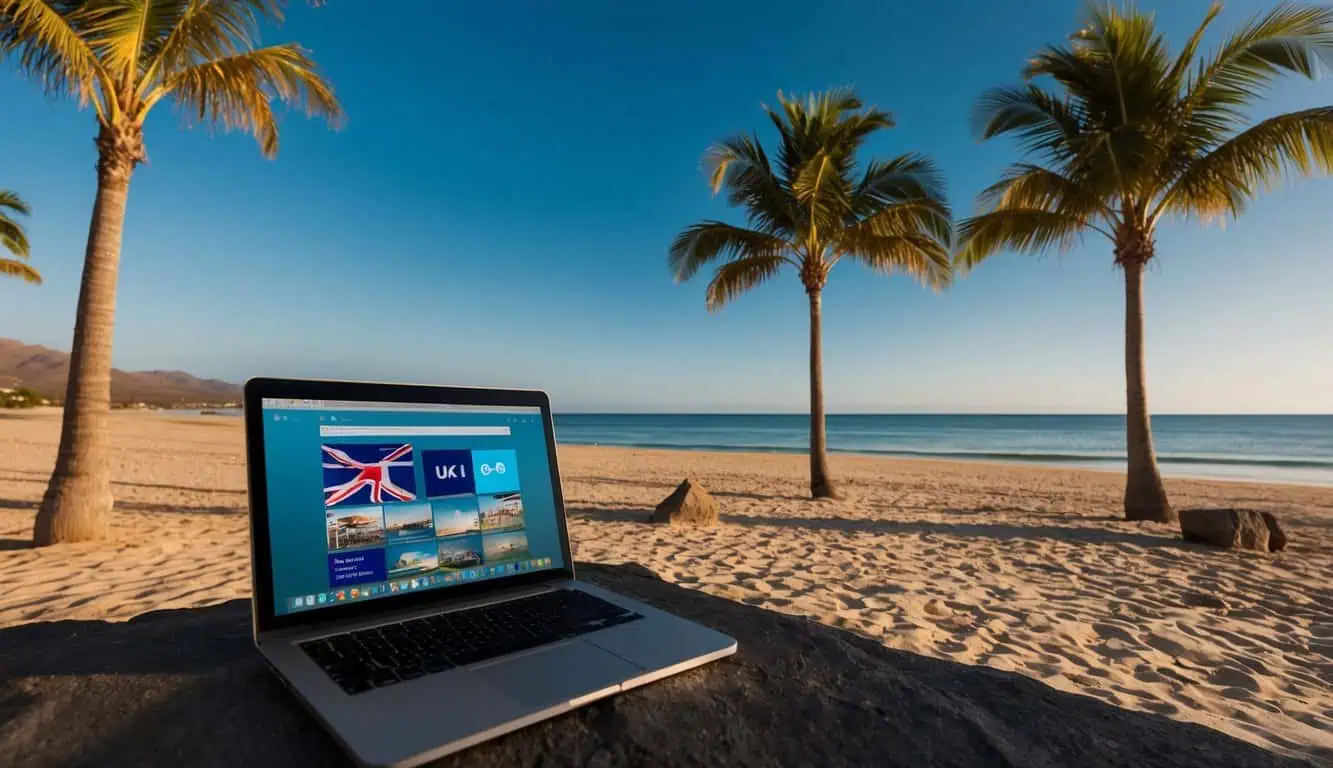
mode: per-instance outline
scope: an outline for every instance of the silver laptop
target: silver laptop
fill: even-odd
[[[575,578],[559,480],[550,402],[543,392],[255,378],[245,386],[255,643],[273,670],[359,763],[374,766],[415,766],[591,702],[733,654],[737,643],[725,635]]]

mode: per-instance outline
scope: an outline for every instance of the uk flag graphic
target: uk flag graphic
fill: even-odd
[[[397,501],[413,501],[416,497],[413,450],[411,444],[345,444],[341,445],[323,445],[323,477],[326,508],[344,505],[380,504]]]

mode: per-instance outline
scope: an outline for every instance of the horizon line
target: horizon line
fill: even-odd
[[[1087,411],[1044,412],[990,411],[858,411],[826,413],[826,417],[841,416],[1020,416],[1024,417],[1041,416],[1110,416],[1125,417],[1125,412]],[[553,411],[553,415],[560,416],[809,416],[809,411],[634,411]],[[1244,416],[1321,417],[1333,416],[1333,411],[1323,412],[1168,412],[1154,413],[1149,416],[1205,416],[1228,417]]]

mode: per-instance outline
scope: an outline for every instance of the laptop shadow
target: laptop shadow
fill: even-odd
[[[1300,764],[1215,731],[1156,715],[1122,710],[1091,698],[1064,693],[1019,675],[896,651],[849,632],[667,584],[642,567],[579,564],[580,576],[731,634],[741,645],[737,655],[489,742],[438,763],[449,766],[823,765],[827,766],[992,765],[1267,766]],[[0,630],[0,753],[17,766],[135,766],[346,765],[347,759],[266,670],[250,642],[248,602],[238,600],[211,607],[149,613],[127,622],[65,621],[24,625]]]

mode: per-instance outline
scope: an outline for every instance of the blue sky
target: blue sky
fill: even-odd
[[[867,156],[923,151],[943,168],[956,211],[971,212],[974,195],[1017,155],[1006,141],[979,143],[968,128],[971,105],[986,86],[1014,82],[1028,54],[1076,29],[1081,3],[1064,1],[977,3],[792,2],[417,2],[377,4],[335,0],[319,11],[295,2],[288,24],[266,40],[299,40],[312,50],[337,88],[350,119],[338,133],[293,114],[284,121],[279,159],[265,162],[250,137],[182,129],[181,116],[163,109],[146,126],[150,160],[133,178],[122,262],[115,363],[129,369],[170,368],[237,381],[261,374],[543,387],[563,411],[800,411],[807,406],[807,312],[798,280],[787,274],[711,316],[704,309],[705,278],[675,286],[665,264],[666,247],[678,229],[701,218],[740,218],[706,190],[699,159],[711,141],[765,126],[760,105],[788,92],[852,84],[868,102],[893,112],[900,125],[869,144]],[[1002,254],[942,294],[842,263],[833,271],[825,300],[825,377],[830,411],[1122,412],[1122,286],[1106,243],[1091,239],[1069,254],[1039,260]],[[1277,190],[1225,227],[1167,226],[1147,286],[1150,398],[1155,412],[1333,412],[1333,304],[1326,295],[1333,278],[1333,184],[1309,179]],[[93,117],[70,102],[48,99],[6,65],[0,71],[0,146],[6,147],[0,187],[18,190],[32,203],[33,262],[48,280],[42,288],[0,281],[0,335],[67,350],[94,182]],[[1263,110],[1272,112],[1329,102],[1327,81],[1283,83]],[[1158,2],[1158,16],[1174,41],[1183,40],[1207,4]],[[1232,0],[1216,28],[1224,33],[1267,4]]]

